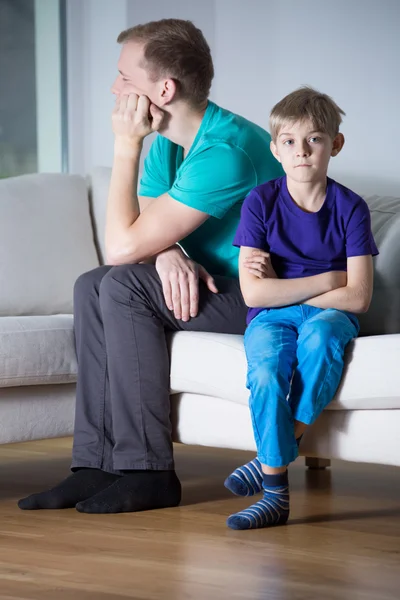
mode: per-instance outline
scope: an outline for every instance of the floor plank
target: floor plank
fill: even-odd
[[[252,456],[245,452],[176,446],[177,469],[184,488],[182,506],[174,509],[122,515],[83,515],[73,510],[23,512],[16,507],[16,500],[25,495],[49,487],[68,474],[71,439],[58,439],[0,447],[0,600],[118,600],[132,598],[139,600],[240,599],[303,600],[313,598],[328,600],[394,600],[400,597],[400,469],[333,461],[331,468],[324,471],[307,471],[301,458],[291,467],[291,518],[287,526],[269,530],[238,532],[226,528],[225,520],[228,515],[249,505],[249,500],[232,496],[222,485],[223,480],[235,466],[248,460]]]

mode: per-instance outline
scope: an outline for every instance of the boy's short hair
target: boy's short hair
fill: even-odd
[[[129,41],[137,41],[144,45],[144,66],[152,80],[156,81],[164,77],[170,77],[176,81],[179,97],[186,100],[195,107],[200,106],[207,100],[209,94],[214,73],[213,63],[209,46],[203,34],[191,21],[178,19],[164,19],[135,26],[121,32],[117,39],[117,43],[125,43]]]
[[[284,97],[281,101],[276,104],[271,111],[269,123],[270,131],[273,141],[275,142],[280,130],[284,124],[291,123],[308,119],[312,122],[315,130],[327,133],[333,140],[339,132],[339,127],[342,121],[341,115],[345,115],[344,111],[338,106],[330,96],[319,92],[311,87],[307,86],[303,86]]]

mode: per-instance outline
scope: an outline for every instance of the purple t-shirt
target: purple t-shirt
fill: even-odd
[[[272,265],[278,277],[287,279],[311,276],[334,270],[347,271],[347,257],[367,255],[376,256],[378,252],[371,230],[371,223],[368,205],[362,198],[347,188],[327,177],[327,191],[324,203],[318,212],[310,213],[303,211],[292,199],[287,188],[286,175],[261,185],[253,189],[243,203],[240,222],[233,242],[234,246],[247,246],[265,250],[270,253]],[[248,322],[264,309],[261,308],[249,308]]]

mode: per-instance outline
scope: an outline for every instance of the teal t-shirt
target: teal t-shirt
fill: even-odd
[[[201,226],[179,243],[191,258],[202,265],[213,275],[238,276],[238,257],[239,249],[233,246],[232,242],[239,223],[242,203],[251,190],[262,183],[282,176],[283,172],[280,164],[273,156],[270,150],[271,137],[265,130],[242,117],[209,102],[198,132],[187,156],[183,159],[183,148],[160,135],[154,141],[145,160],[139,191],[140,196],[157,197],[165,193],[177,201],[211,215]]]

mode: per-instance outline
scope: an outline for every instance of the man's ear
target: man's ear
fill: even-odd
[[[282,162],[281,161],[276,145],[273,140],[271,140],[270,145],[270,149],[274,157],[280,162]]]
[[[337,156],[343,147],[345,140],[345,139],[343,135],[344,134],[338,133],[334,139],[333,141],[331,155],[333,157]]]
[[[168,79],[162,81],[161,95],[160,102],[160,107],[170,103],[176,95],[177,91],[177,85],[175,79]]]

